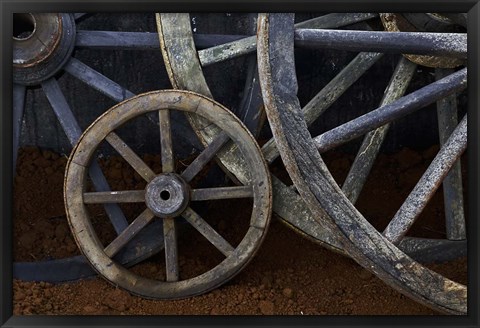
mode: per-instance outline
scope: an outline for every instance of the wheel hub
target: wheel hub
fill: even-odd
[[[145,190],[145,198],[147,207],[157,216],[163,218],[171,218],[177,216],[184,211],[189,203],[190,197],[190,190],[189,186],[179,175],[172,173],[165,173],[167,174],[162,174],[153,179],[147,186]]]
[[[17,13],[13,15],[13,54],[14,82],[25,85],[36,85],[56,74],[64,65],[70,56],[73,50],[75,42],[75,25],[73,17],[69,14],[39,13]]]

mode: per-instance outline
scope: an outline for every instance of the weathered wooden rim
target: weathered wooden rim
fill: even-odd
[[[293,182],[317,220],[322,221],[334,231],[344,246],[347,253],[360,264],[375,274],[386,283],[410,297],[434,309],[453,314],[467,314],[467,286],[456,283],[422,266],[407,256],[372,227],[347,199],[334,180],[321,158],[313,142],[300,108],[296,94],[297,90],[293,46],[293,17],[286,14],[262,14],[259,20],[257,55],[259,59],[259,66],[262,90],[268,118],[283,160]],[[293,81],[284,80],[279,82],[282,77]],[[275,27],[270,29],[272,20]],[[279,66],[283,72],[278,72]]]

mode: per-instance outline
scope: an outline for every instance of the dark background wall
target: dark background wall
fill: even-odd
[[[146,51],[127,51],[76,49],[73,56],[135,93],[171,88],[159,49]],[[385,55],[356,83],[316,122],[311,131],[315,135],[377,107],[400,55]],[[41,89],[32,88],[27,91],[26,109],[21,137],[21,145],[34,145],[68,154],[71,148]],[[297,52],[296,59],[300,101],[304,105],[346,65],[357,54],[330,50],[302,50]],[[393,152],[404,146],[421,150],[438,142],[438,134],[435,105],[432,105],[393,123],[382,151]],[[247,57],[237,59],[213,65],[204,69],[207,81],[215,99],[233,110],[239,104],[245,83]],[[58,77],[62,89],[83,130],[102,113],[116,103],[66,73]],[[156,33],[155,15],[142,13],[120,14],[104,14],[91,14],[78,24],[77,29],[89,30],[138,31]],[[255,23],[251,15],[231,13],[199,14],[192,13],[191,17],[192,27],[196,33],[235,34],[255,34]],[[159,146],[153,141],[158,139],[158,129],[147,118],[125,127],[123,135],[127,142],[134,145],[142,152],[155,152]],[[180,114],[174,116],[175,126],[174,133],[177,151],[186,156],[198,147],[185,119]],[[434,69],[419,67],[407,93],[434,81]],[[465,93],[460,96],[461,111],[465,113],[467,97]],[[310,18],[314,14],[300,14],[298,20]],[[267,123],[261,137],[267,138],[269,134]],[[352,151],[357,147],[354,143],[343,150]]]

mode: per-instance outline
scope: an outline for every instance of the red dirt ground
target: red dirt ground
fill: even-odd
[[[231,280],[216,290],[193,298],[173,301],[160,301],[144,299],[112,286],[100,277],[69,283],[55,284],[14,281],[14,315],[40,314],[51,315],[75,314],[96,315],[160,315],[164,314],[235,315],[364,315],[379,314],[400,315],[432,315],[438,313],[409,299],[388,286],[350,259],[332,252],[303,238],[283,224],[274,216],[267,236],[259,251],[247,267]],[[26,146],[19,154],[14,194],[14,257],[16,261],[30,261],[71,256],[79,253],[68,226],[63,205],[63,176],[67,158],[49,151]],[[385,218],[391,218],[439,148],[433,147],[423,152],[415,152],[406,148],[394,156],[381,155],[358,202],[358,208],[377,227],[385,226]],[[188,247],[195,249],[195,253],[180,258],[180,266],[188,272],[195,272],[218,260],[218,255],[211,251],[210,245],[187,231],[185,238],[180,238],[180,249]],[[415,236],[443,237],[444,226],[438,213],[442,213],[443,204],[442,193],[438,192],[414,228]],[[114,190],[136,187],[141,188],[141,181],[118,158],[112,158],[101,162]],[[241,229],[236,228],[229,232],[222,218],[242,216],[246,206],[241,201],[223,206],[214,212],[213,224],[222,232],[234,238]],[[431,264],[430,267],[456,281],[466,283],[467,270],[466,259],[462,258],[445,264]],[[327,153],[324,158],[337,180],[342,182],[353,159],[350,155]],[[162,257],[158,255],[136,267],[134,271],[153,275],[158,274]],[[156,157],[147,155],[144,160],[155,169]],[[107,228],[104,238],[110,238],[110,233]]]

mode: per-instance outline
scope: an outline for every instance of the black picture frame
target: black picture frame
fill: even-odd
[[[0,28],[1,42],[0,97],[1,101],[0,118],[1,147],[0,166],[0,206],[1,210],[0,229],[0,282],[0,327],[14,327],[39,326],[48,327],[65,326],[76,327],[87,326],[91,327],[164,326],[293,326],[431,326],[474,327],[479,326],[479,294],[478,290],[479,272],[478,268],[479,262],[478,223],[475,219],[479,216],[478,185],[479,133],[479,93],[480,6],[477,0],[438,0],[400,1],[390,2],[381,0],[357,1],[348,0],[310,1],[258,1],[249,0],[237,1],[205,1],[183,0],[161,1],[104,0],[94,1],[46,1],[0,0],[1,24]],[[282,316],[235,316],[221,317],[199,316],[121,316],[13,316],[12,287],[12,191],[13,187],[12,166],[12,40],[12,13],[17,12],[151,12],[159,11],[178,12],[293,12],[383,12],[387,10],[391,12],[413,11],[418,12],[468,12],[468,107],[469,117],[468,136],[469,160],[468,164],[469,178],[469,210],[470,224],[468,234],[468,268],[469,274],[468,295],[469,313],[465,316],[337,316],[286,317]]]

